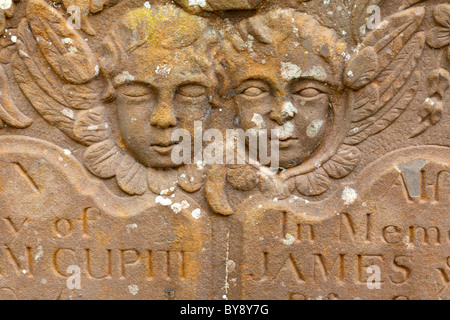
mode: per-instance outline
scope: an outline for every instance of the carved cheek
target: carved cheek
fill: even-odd
[[[139,144],[139,141],[147,139],[145,137],[149,134],[148,130],[149,126],[149,119],[152,113],[152,109],[148,101],[134,99],[130,99],[123,97],[118,97],[117,102],[117,111],[120,129],[122,137],[123,137],[128,145],[133,144]]]
[[[241,125],[244,130],[247,130],[255,127],[266,128],[270,122],[270,115],[271,107],[275,103],[274,99],[269,94],[261,98],[249,98],[237,96],[236,101],[237,105],[239,114],[241,118]],[[255,116],[259,119],[263,119],[263,122],[256,120]]]
[[[192,99],[178,99],[175,106],[175,114],[177,118],[178,122],[178,127],[189,130],[192,134],[194,131],[194,125],[196,121],[205,122],[205,117],[206,111],[210,106],[205,96],[200,98]]]
[[[328,95],[322,94],[315,99],[307,99],[299,98],[295,99],[295,105],[298,111],[298,112],[294,118],[295,129],[299,136],[304,138],[307,141],[320,141],[323,137],[326,131],[328,124],[328,117],[330,109],[329,100]]]

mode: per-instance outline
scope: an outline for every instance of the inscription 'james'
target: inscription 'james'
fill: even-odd
[[[377,177],[355,203],[344,211],[334,213],[334,217],[321,221],[308,214],[308,203],[296,213],[291,209],[281,210],[262,206],[244,220],[243,239],[244,243],[243,270],[243,298],[269,298],[263,294],[273,287],[282,285],[283,299],[349,298],[356,296],[363,299],[375,296],[396,299],[405,298],[416,299],[421,297],[420,293],[411,294],[411,287],[433,288],[436,297],[445,297],[449,288],[449,278],[448,251],[450,247],[450,222],[446,217],[448,205],[448,168],[431,160],[424,160],[405,163],[389,169]],[[286,201],[285,207],[303,200],[297,199]],[[272,206],[282,208],[284,204],[272,204]],[[342,287],[348,288],[343,294]],[[384,192],[376,192],[379,187]],[[350,295],[345,293],[354,290]]]

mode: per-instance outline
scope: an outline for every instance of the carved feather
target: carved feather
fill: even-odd
[[[420,74],[416,72],[410,78],[408,82],[395,96],[385,108],[386,112],[371,118],[363,126],[358,128],[358,130],[352,129],[353,133],[357,131],[357,134],[351,134],[345,139],[344,143],[350,145],[356,145],[362,142],[371,136],[381,132],[394,122],[405,110],[412,101],[416,94],[418,86],[419,86]]]
[[[27,18],[20,23],[18,34],[17,46],[18,52],[14,57],[12,63],[14,75],[18,83],[25,95],[40,114],[51,124],[58,128],[74,140],[89,146],[93,141],[83,140],[84,135],[74,134],[74,125],[80,110],[88,110],[96,106],[100,95],[95,92],[93,79],[98,75],[99,69],[95,58],[90,48],[76,30],[69,27],[64,19],[57,11],[41,0],[29,0],[27,8]]]
[[[8,80],[4,68],[0,65],[0,119],[7,124],[13,127],[18,128],[24,128],[30,126],[33,120],[25,115],[19,110],[11,99],[9,93],[9,89]]]
[[[370,13],[370,6],[377,6],[381,4],[384,0],[356,0],[352,12],[352,33],[353,39],[356,43],[360,43],[362,41],[364,34],[360,29],[367,23],[367,19]]]
[[[347,72],[344,76],[347,85],[357,83],[371,83],[370,85],[360,86],[352,86],[358,90],[354,92],[354,109],[352,121],[353,123],[344,142],[349,145],[356,145],[387,128],[400,116],[413,99],[418,88],[419,76],[414,71],[423,52],[425,43],[425,33],[421,32],[413,35],[420,25],[423,19],[424,11],[421,7],[401,12],[390,17],[382,23],[380,27],[367,36],[363,43],[366,48],[359,53],[365,55],[366,49],[371,48],[377,55],[378,71],[373,73],[373,66],[368,66],[373,74],[373,80],[368,79],[368,73],[364,71],[364,67],[359,62],[358,54],[350,60],[346,68]],[[355,75],[357,79],[348,79]],[[358,71],[350,72],[355,67]]]
[[[32,74],[26,66],[20,56],[17,53],[13,58],[12,62],[14,75],[22,91],[39,113],[51,124],[58,128],[70,137],[77,141],[73,133],[74,115],[70,109],[66,108],[54,99],[43,90],[41,88],[33,78]]]
[[[91,81],[98,73],[98,65],[94,55],[89,46],[79,34],[76,30],[70,27],[65,19],[53,8],[41,0],[29,0],[26,10],[27,20],[37,41],[37,45],[47,61],[54,71],[63,79],[74,84],[82,84]]]

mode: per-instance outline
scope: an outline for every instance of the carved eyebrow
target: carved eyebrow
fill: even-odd
[[[331,86],[327,83],[326,82],[318,81],[314,79],[296,79],[291,85],[291,89],[296,90],[301,90],[313,87],[322,91],[327,94]]]
[[[131,74],[127,71],[125,71],[120,74],[116,75],[113,79],[113,83],[114,87],[117,87],[126,84],[131,84],[150,85],[156,87],[159,82],[158,79],[149,79],[150,81],[141,79],[137,79]],[[188,75],[184,79],[182,74],[177,80],[179,81],[174,85],[178,87],[189,84],[194,84],[201,85],[207,87],[211,85],[212,81],[205,74],[201,73],[202,74],[197,74],[193,77]]]
[[[135,77],[127,71],[123,71],[123,72],[117,75],[113,78],[113,85],[116,87],[125,84],[129,84],[135,81]]]
[[[198,85],[206,87],[210,87],[211,85],[211,79],[207,79],[209,78],[205,75],[203,74],[200,75],[200,74],[193,77],[188,77],[185,79],[179,79],[180,81],[175,85],[178,87],[180,87],[186,85]]]
[[[306,79],[318,81],[323,83],[327,83],[335,85],[334,77],[332,73],[332,69],[327,65],[326,67],[319,65],[314,65],[304,70],[300,70],[298,77],[294,77],[290,80],[301,80]]]
[[[338,86],[337,82],[330,76],[328,76],[325,78],[311,74],[305,74],[307,75],[303,75],[298,78],[293,79],[292,81],[307,80],[316,81],[321,83],[330,87],[334,87]]]
[[[270,81],[266,81],[265,79],[251,78],[241,82],[235,89],[237,91],[239,91],[243,89],[244,88],[251,86],[268,88],[270,90],[272,87]]]
[[[243,80],[239,82],[239,84],[234,88],[237,89],[248,84],[261,84],[270,88],[274,88],[274,84],[270,78],[258,75],[254,75],[256,76],[251,76],[247,77]]]

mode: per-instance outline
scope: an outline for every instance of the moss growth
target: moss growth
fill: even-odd
[[[198,17],[190,15],[177,7],[170,5],[165,6],[159,6],[151,9],[143,8],[138,8],[131,11],[124,25],[133,32],[139,35],[141,39],[147,42],[152,46],[157,46],[170,47],[174,48],[187,46],[193,43],[200,37],[205,27],[204,24]]]

